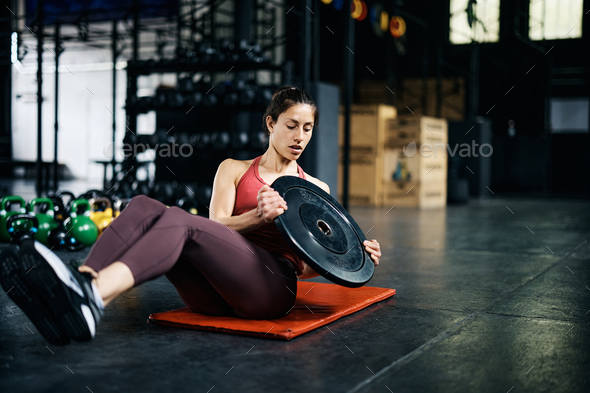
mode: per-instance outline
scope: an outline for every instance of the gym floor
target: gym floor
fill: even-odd
[[[0,295],[0,392],[38,392],[204,392],[236,391],[243,392],[520,392],[525,391],[578,392],[590,390],[588,366],[590,338],[590,202],[581,200],[508,198],[494,196],[490,199],[436,210],[393,208],[350,208],[350,212],[369,237],[380,240],[384,256],[369,286],[395,288],[398,295],[330,324],[329,329],[321,328],[287,342],[161,326],[147,323],[148,314],[185,307],[172,286],[164,276],[132,289],[109,305],[94,340],[60,347],[48,345],[6,294]],[[65,260],[83,260],[89,250],[78,253],[58,252]],[[326,282],[322,277],[311,281]]]

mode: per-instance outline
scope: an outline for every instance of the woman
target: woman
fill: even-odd
[[[221,163],[215,177],[210,208],[210,219],[191,215],[177,207],[168,208],[160,202],[145,196],[136,196],[121,214],[105,231],[92,248],[85,262],[77,271],[64,264],[57,256],[40,243],[29,241],[22,244],[19,249],[11,248],[4,250],[0,259],[0,274],[3,287],[28,316],[47,340],[56,344],[65,344],[71,340],[86,341],[94,337],[97,324],[103,315],[105,306],[126,290],[164,274],[175,287],[185,304],[194,311],[205,314],[233,316],[250,319],[271,319],[286,316],[294,305],[297,289],[297,279],[308,279],[319,275],[293,253],[274,225],[274,219],[288,208],[284,199],[268,185],[280,176],[299,176],[315,184],[329,193],[329,187],[325,183],[306,174],[296,162],[310,140],[318,115],[317,107],[309,95],[296,87],[288,86],[276,90],[264,116],[263,125],[269,140],[269,147],[262,156],[246,161],[227,159]],[[379,243],[374,239],[364,244],[377,266],[381,255]]]

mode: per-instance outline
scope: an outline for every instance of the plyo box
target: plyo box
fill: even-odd
[[[442,207],[446,205],[447,169],[447,157],[448,127],[446,119],[441,119],[423,116],[404,116],[399,118],[388,120],[384,151],[383,168],[382,206],[411,206],[425,208]]]
[[[396,117],[397,113],[395,107],[384,105],[351,105],[351,114],[350,158],[349,175],[349,201],[351,205],[374,206],[381,206],[383,189],[383,177],[385,141],[387,121]],[[339,159],[338,178],[342,180],[343,170],[344,116],[342,106],[339,118]],[[338,196],[342,201],[342,182],[338,181]]]

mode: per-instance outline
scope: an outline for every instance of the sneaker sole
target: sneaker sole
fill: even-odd
[[[0,283],[5,290],[7,290],[7,294],[25,314],[31,321],[43,337],[50,343],[56,345],[64,345],[70,343],[70,338],[62,329],[55,316],[48,307],[36,294],[27,283],[26,276],[26,272],[22,268],[18,258],[18,254],[14,248],[10,248],[2,251],[0,255]]]
[[[26,278],[31,288],[35,288],[36,292],[40,298],[43,298],[56,317],[58,323],[68,335],[71,338],[76,341],[88,341],[92,339],[93,335],[88,325],[87,319],[82,310],[74,305],[71,296],[71,289],[60,279],[49,263],[36,249],[33,241],[26,241],[21,244],[20,256],[22,268],[29,271]]]

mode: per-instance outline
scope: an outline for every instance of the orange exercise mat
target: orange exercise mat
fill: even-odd
[[[179,309],[150,315],[148,321],[159,324],[184,328],[222,332],[261,337],[288,340],[318,328],[345,316],[353,313],[392,296],[396,293],[395,289],[372,287],[349,288],[333,284],[299,281],[296,300],[294,308],[283,318],[267,320],[251,320],[234,317],[210,316],[193,312],[187,307]]]

